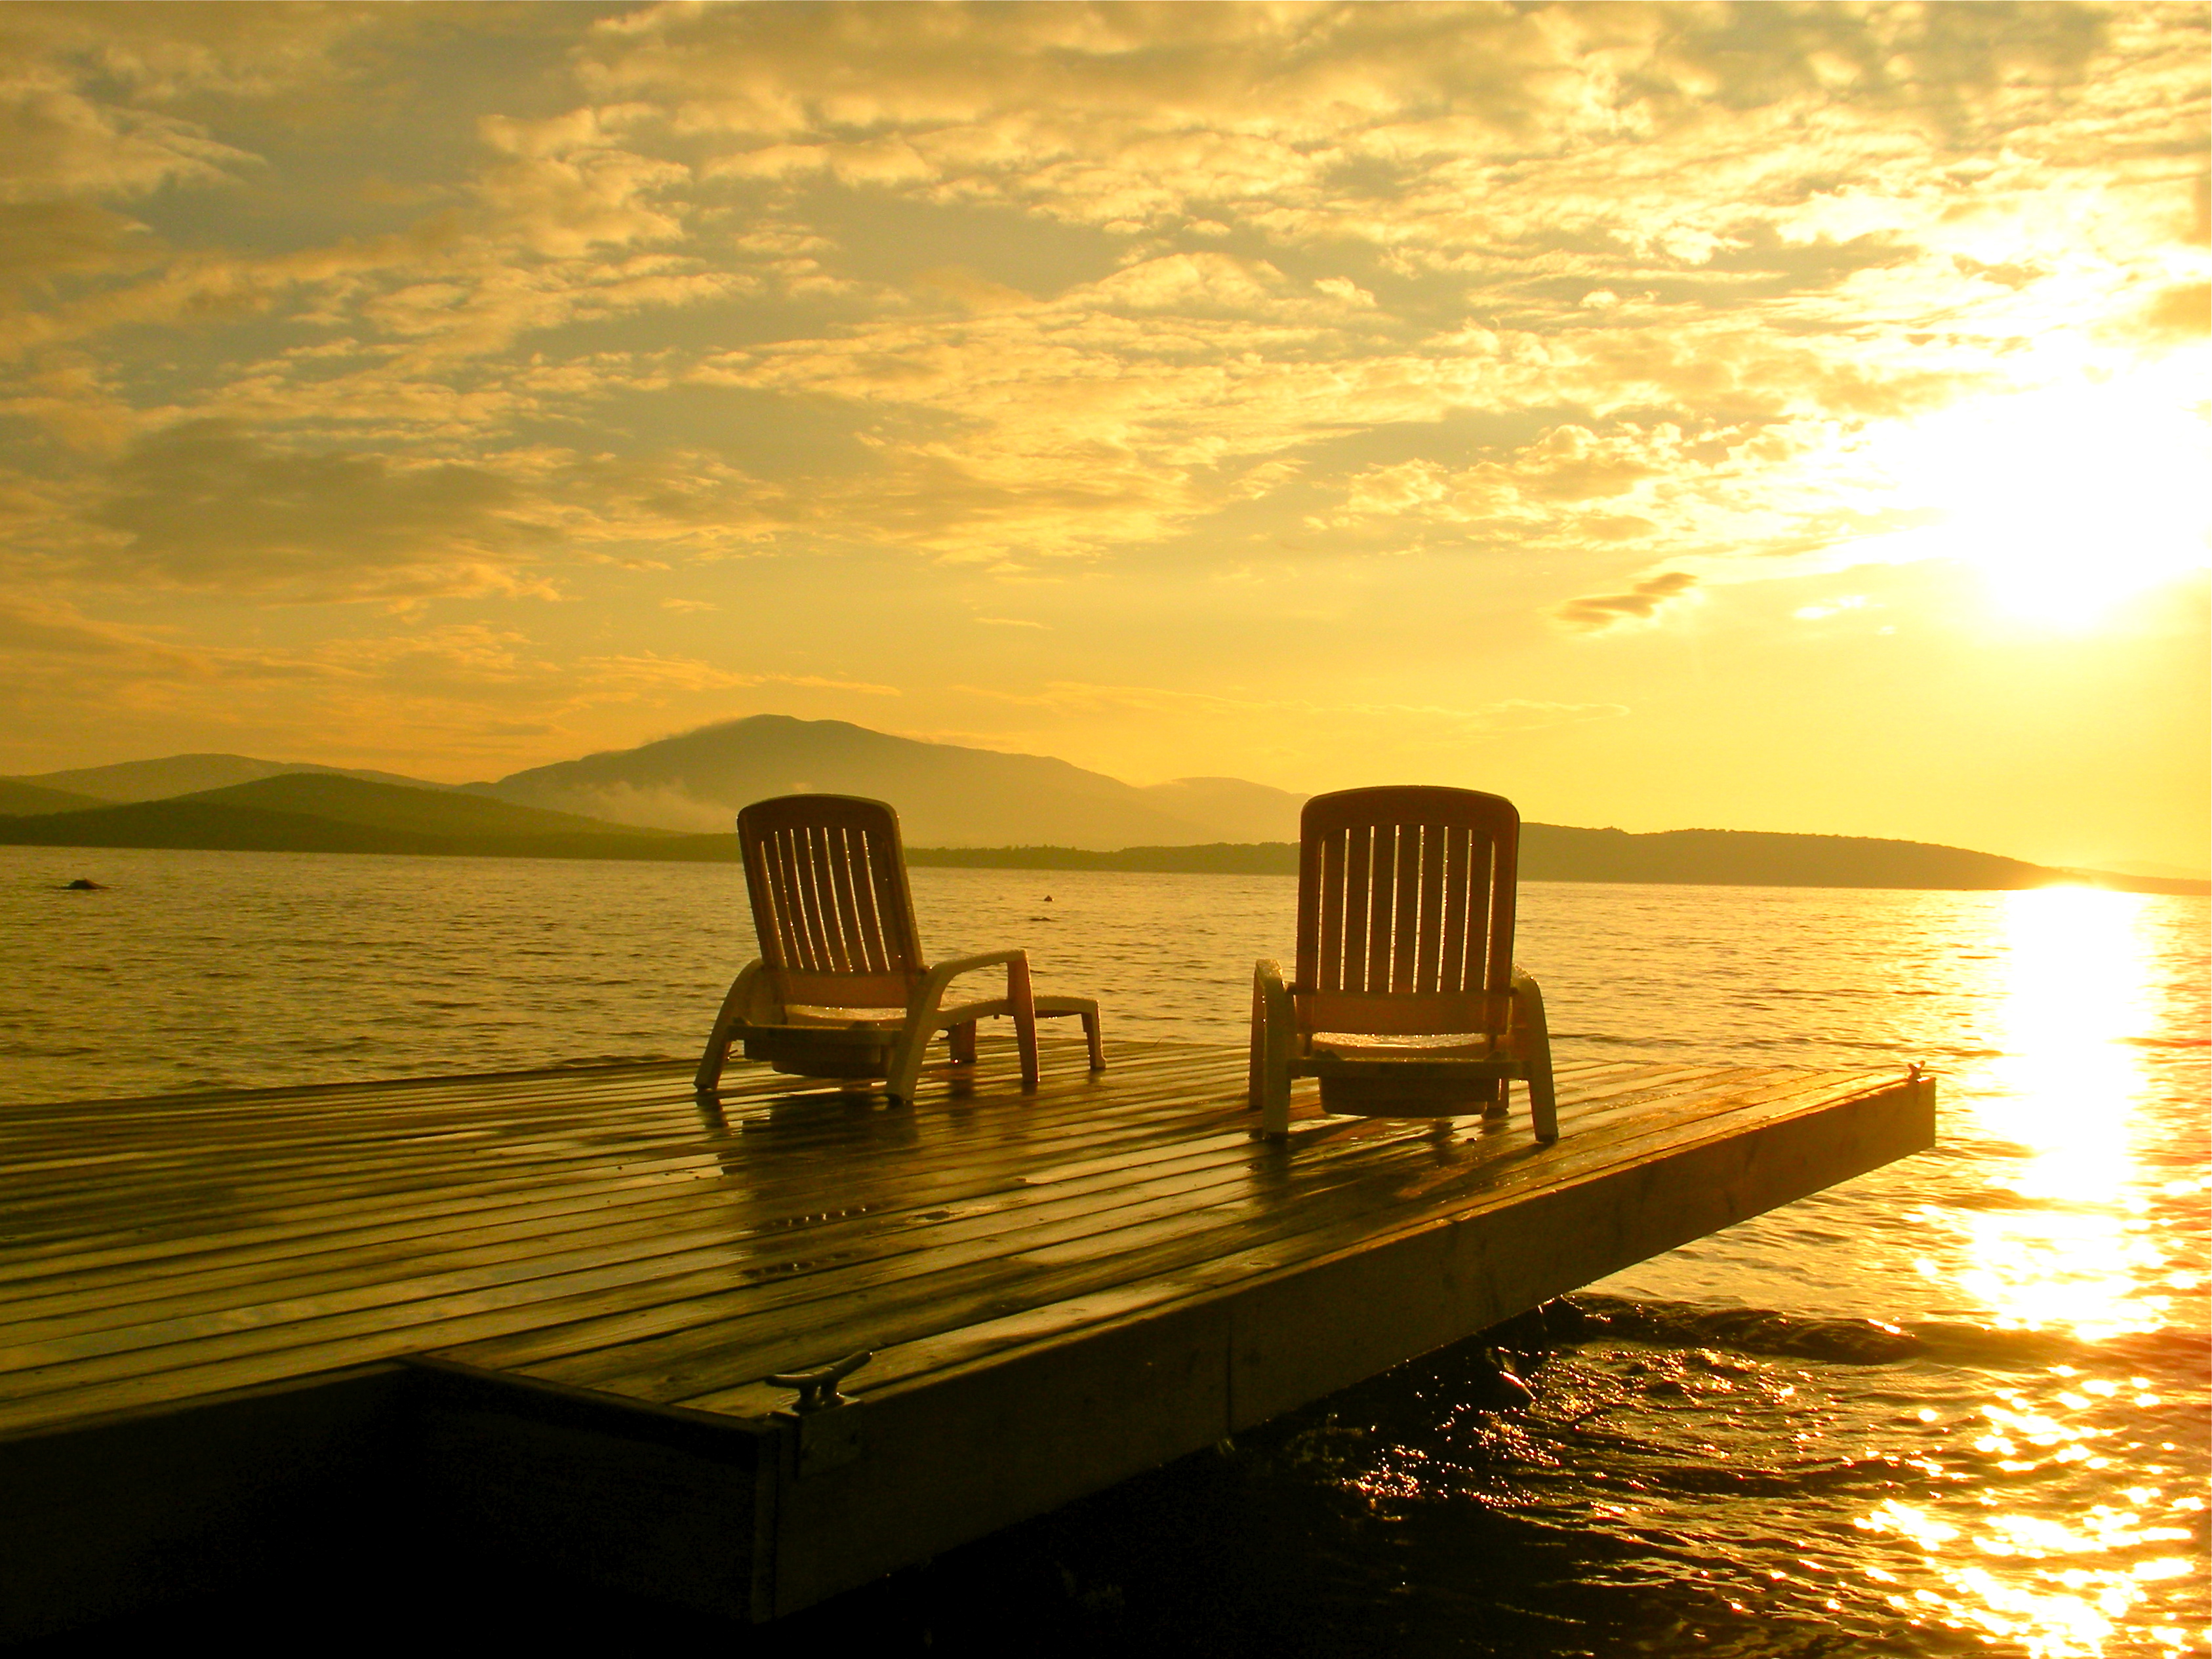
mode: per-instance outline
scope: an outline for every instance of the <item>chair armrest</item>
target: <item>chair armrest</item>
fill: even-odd
[[[965,974],[1002,964],[1007,970],[1007,1000],[1018,1006],[1025,1005],[1030,996],[1028,962],[1025,950],[1018,949],[981,953],[932,964],[917,987],[908,1006],[908,1018],[933,1017],[951,981]]]
[[[1287,1031],[1293,1011],[1291,992],[1283,976],[1279,963],[1273,959],[1261,959],[1255,963],[1254,987],[1255,1012],[1264,1011],[1268,1022]]]
[[[757,957],[745,965],[733,983],[726,1000],[729,1010],[738,1021],[748,1024],[774,1023],[772,1017],[780,1012],[770,993],[773,988],[764,960]]]
[[[1510,994],[1512,1001],[1513,1022],[1523,1055],[1537,1048],[1548,1054],[1548,1031],[1542,994],[1536,980],[1516,965],[1511,971]]]
[[[1011,965],[1018,959],[1026,964],[1026,951],[1016,949],[986,952],[945,961],[932,965],[927,970],[928,978],[941,985],[959,975],[987,967],[1003,964]]]

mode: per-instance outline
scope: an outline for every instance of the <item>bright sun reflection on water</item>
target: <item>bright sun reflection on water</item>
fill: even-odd
[[[2144,1034],[2154,1020],[2142,896],[2083,887],[2052,887],[2006,896],[2002,945],[1990,963],[2002,1006],[1996,1045],[2002,1053],[1986,1074],[1995,1091],[1973,1099],[1974,1128],[1984,1138],[2020,1145],[2026,1158],[1990,1182],[2030,1204],[1966,1213],[1957,1218],[1969,1233],[1960,1281],[2005,1328],[2063,1328],[2087,1340],[2159,1327],[2167,1299],[2140,1293],[2159,1256],[2140,1223],[2130,1115],[2147,1084],[2140,1051],[2127,1040]]]
[[[2002,1054],[1978,1076],[1960,1079],[1951,1110],[1972,1115],[1963,1132],[2017,1154],[1988,1184],[2016,1202],[1949,1211],[1953,1252],[1928,1268],[1954,1281],[1993,1328],[2063,1333],[2087,1343],[2164,1328],[2171,1299],[2144,1291],[2160,1282],[2164,1255],[2148,1214],[2144,1183],[2157,1175],[2137,1166],[2133,1118],[2151,1085],[2136,1040],[2156,1029],[2152,939],[2142,897],[2087,888],[2054,888],[2007,895],[1988,966],[1998,1012],[1990,1044]],[[2151,1584],[2195,1571],[2185,1530],[2149,1518],[2198,1507],[2149,1481],[2124,1489],[2125,1503],[2033,1511],[2034,1493],[2065,1470],[2111,1470],[2124,1461],[2124,1412],[2159,1408],[2148,1378],[2099,1377],[2058,1365],[2046,1384],[2002,1390],[1960,1425],[1957,1497],[1920,1505],[1887,1499],[1856,1523],[1910,1543],[1923,1555],[1933,1582],[1893,1601],[1900,1611],[2040,1659],[2194,1651],[2202,1633],[2132,1624]]]

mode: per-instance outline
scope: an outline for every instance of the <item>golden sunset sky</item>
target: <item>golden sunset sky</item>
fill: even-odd
[[[0,5],[1,770],[23,774],[185,750],[226,750],[468,781],[762,711],[1059,757],[1135,781],[1218,773],[1301,790],[1425,781],[1498,790],[1548,823],[1824,831],[1941,841],[2050,862],[2203,866],[2207,806],[2207,9],[2201,5]]]

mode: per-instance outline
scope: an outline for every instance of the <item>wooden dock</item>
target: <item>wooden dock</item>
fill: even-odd
[[[1323,1119],[1305,1085],[1287,1146],[1251,1139],[1242,1050],[1158,1042],[1116,1044],[1109,1073],[1088,1075],[1075,1048],[1047,1047],[1043,1087],[1022,1095],[1009,1057],[987,1051],[972,1084],[939,1067],[912,1109],[742,1065],[714,1108],[694,1101],[686,1066],[657,1065],[0,1109],[0,1641],[66,1628],[295,1565],[301,1551],[433,1549],[750,1621],[774,1618],[1210,1443],[1654,1255],[1934,1144],[1934,1085],[1899,1075],[1585,1063],[1560,1069],[1561,1140],[1536,1146],[1522,1108],[1507,1122]],[[845,1382],[853,1403],[799,1417],[769,1377],[866,1349],[875,1357]]]

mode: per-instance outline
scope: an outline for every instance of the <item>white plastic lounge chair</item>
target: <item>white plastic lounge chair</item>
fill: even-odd
[[[952,1061],[974,1063],[977,1021],[999,1015],[1013,1018],[1024,1087],[1038,1083],[1036,1020],[1069,1015],[1083,1021],[1092,1071],[1104,1069],[1097,1004],[1090,999],[1034,996],[1025,951],[1001,950],[931,965],[921,951],[896,812],[885,802],[811,793],[757,801],[738,815],[738,831],[761,956],[738,973],[716,1018],[694,1081],[702,1094],[716,1090],[732,1043],[782,1073],[809,1077],[884,1080],[888,1094],[910,1103],[927,1045],[939,1031],[949,1031]],[[954,978],[993,966],[1005,969],[1005,995],[947,1007],[944,999]]]

